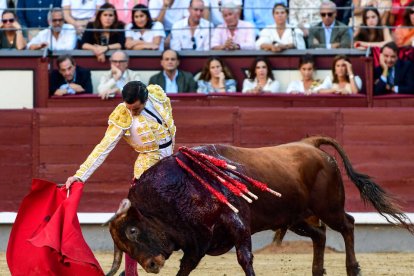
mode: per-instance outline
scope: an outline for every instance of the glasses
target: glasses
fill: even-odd
[[[128,61],[126,60],[111,60],[110,59],[111,63],[124,63]]]
[[[8,23],[12,23],[16,20],[13,18],[9,18],[11,19],[2,19],[2,22],[5,23],[10,22]]]
[[[61,19],[52,19],[52,22],[55,23],[59,23],[64,21],[63,18],[59,18]]]
[[[195,37],[191,37],[191,41],[193,44],[193,50],[196,50],[197,47]]]
[[[334,13],[333,12],[329,12],[327,13],[320,13],[321,17],[327,17],[325,16],[329,17],[332,17]]]

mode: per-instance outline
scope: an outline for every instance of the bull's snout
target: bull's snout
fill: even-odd
[[[146,261],[145,262],[143,266],[144,270],[148,273],[159,273],[162,267],[164,266],[165,260],[164,256],[160,255],[157,256],[152,258],[151,258]]]

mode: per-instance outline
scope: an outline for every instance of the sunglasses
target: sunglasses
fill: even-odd
[[[16,20],[13,18],[9,19],[2,19],[2,22],[5,23],[10,22],[8,23],[12,23]]]
[[[332,17],[334,13],[333,12],[329,12],[327,13],[320,13],[321,17],[327,17],[325,16],[329,17]]]
[[[193,49],[194,51],[197,47],[195,39],[195,37],[191,37],[191,41],[193,44]]]
[[[59,23],[64,21],[62,17],[61,19],[52,19],[52,22],[55,23]]]

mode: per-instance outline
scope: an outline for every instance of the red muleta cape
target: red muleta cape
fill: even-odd
[[[65,188],[58,188],[55,183],[33,178],[30,193],[23,199],[10,235],[7,251],[7,262],[12,275],[57,275],[61,276],[70,275],[83,276],[104,275],[103,271],[83,237],[77,215],[77,209],[83,189],[83,184],[77,181],[71,186],[69,198]]]

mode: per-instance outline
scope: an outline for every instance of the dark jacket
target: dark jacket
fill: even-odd
[[[414,70],[413,66],[411,62],[407,61],[398,60],[394,67],[395,68],[394,79],[394,85],[398,87],[398,94],[414,94]],[[390,90],[386,90],[386,83],[381,79],[381,75],[383,71],[381,66],[377,66],[374,70],[374,95],[381,95],[391,93],[395,93]]]
[[[337,20],[335,20],[331,35],[330,43],[340,43],[340,48],[350,48],[351,40],[349,29],[349,27]],[[325,32],[323,26],[321,22],[311,27],[309,31],[308,42],[309,48],[326,48],[326,43]]]
[[[196,93],[197,89],[197,84],[194,79],[192,74],[184,71],[178,70],[178,74],[176,80],[178,88],[178,92],[180,93],[184,92],[185,93],[193,92]],[[160,85],[165,91],[166,81],[162,70],[161,72],[157,74],[152,76],[149,81],[149,84],[156,84]],[[168,90],[164,92],[168,93]]]
[[[101,32],[99,31],[95,31],[94,29],[93,22],[89,22],[86,27],[87,30],[86,30],[82,36],[82,39],[80,43],[80,45],[81,49],[84,43],[88,43],[93,45],[96,44],[104,46],[113,44],[120,43],[122,48],[124,48],[125,40],[125,32],[123,31],[124,27],[123,23],[119,23],[116,29],[120,29],[122,31],[116,31],[110,32],[109,41],[106,41],[102,40],[100,36]]]
[[[89,93],[90,95],[93,91],[92,87],[91,74],[90,70],[76,66],[76,78],[74,82],[75,83],[83,87],[85,91],[84,93]],[[67,83],[63,76],[60,74],[58,70],[53,70],[50,76],[50,84],[49,91],[50,95],[54,95],[55,91],[63,84]]]

